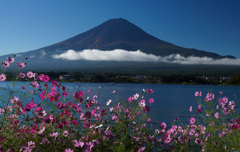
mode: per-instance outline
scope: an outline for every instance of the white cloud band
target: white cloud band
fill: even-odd
[[[80,52],[77,52],[73,50],[69,50],[66,52],[59,55],[53,55],[53,58],[57,59],[76,60],[81,60],[100,61],[134,61],[151,62],[155,62],[159,61],[159,57],[156,56],[151,54],[146,54],[138,50],[139,51],[126,51],[121,49],[117,49],[110,51],[103,51],[95,49],[89,50],[91,49],[87,49]]]
[[[53,58],[57,59],[74,60],[80,60],[101,61],[129,61],[150,62],[163,62],[168,63],[189,64],[201,64],[222,65],[240,65],[240,59],[231,59],[227,58],[219,59],[215,59],[208,57],[200,57],[192,56],[186,57],[182,56],[179,54],[172,54],[168,56],[163,57],[144,53],[139,50],[137,51],[128,51],[120,49],[117,49],[109,51],[103,51],[95,49],[88,49],[81,51],[77,52],[73,50],[69,50],[64,53],[57,55],[58,54],[53,55]]]

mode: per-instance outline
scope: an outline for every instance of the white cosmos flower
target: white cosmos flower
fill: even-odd
[[[112,101],[110,98],[109,100],[106,104],[107,106],[110,105],[110,104]]]
[[[139,94],[137,93],[135,94],[134,95],[134,100],[137,100],[139,98]]]
[[[140,108],[141,107],[145,107],[146,105],[146,104],[142,99],[139,103]]]

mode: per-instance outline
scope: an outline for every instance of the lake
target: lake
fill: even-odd
[[[215,94],[216,99],[220,95],[218,91],[222,91],[229,99],[229,101],[233,100],[233,101],[237,102],[234,96],[234,94],[238,100],[240,96],[240,86],[229,86],[207,85],[186,85],[164,84],[127,84],[105,83],[70,83],[64,82],[61,84],[70,89],[70,95],[72,95],[72,92],[78,90],[83,90],[87,91],[89,88],[93,90],[93,95],[98,95],[98,100],[102,105],[106,106],[106,102],[110,99],[112,99],[112,105],[116,104],[120,100],[124,101],[128,99],[128,97],[132,96],[136,93],[140,93],[144,89],[150,88],[153,89],[154,93],[146,97],[149,98],[154,98],[154,103],[150,106],[151,110],[149,114],[151,115],[153,120],[157,120],[161,122],[167,122],[167,124],[172,123],[174,119],[178,116],[182,122],[186,123],[193,114],[189,112],[189,107],[193,105],[193,110],[198,108],[195,99],[194,93],[197,91],[202,91],[204,96],[212,89]],[[9,82],[1,82],[1,86],[6,87]],[[26,84],[26,82],[19,82],[20,86],[19,87]],[[112,91],[116,91],[113,95]]]

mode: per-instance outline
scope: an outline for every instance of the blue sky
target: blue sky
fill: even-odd
[[[138,26],[148,33],[160,39],[174,44],[180,46],[188,48],[194,48],[217,53],[221,55],[233,55],[240,58],[240,0],[148,0],[91,0],[87,1],[83,0],[42,0],[38,1],[30,0],[10,0],[8,1],[0,1],[0,55],[12,53],[24,52],[33,50],[59,42],[86,31],[112,18],[124,18]]]

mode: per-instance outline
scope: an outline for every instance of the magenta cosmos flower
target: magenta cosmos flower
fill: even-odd
[[[148,88],[146,91],[150,94],[152,94],[154,91],[152,89]]]
[[[148,103],[153,103],[154,101],[153,97],[152,99],[151,97],[148,101],[150,102]]]

